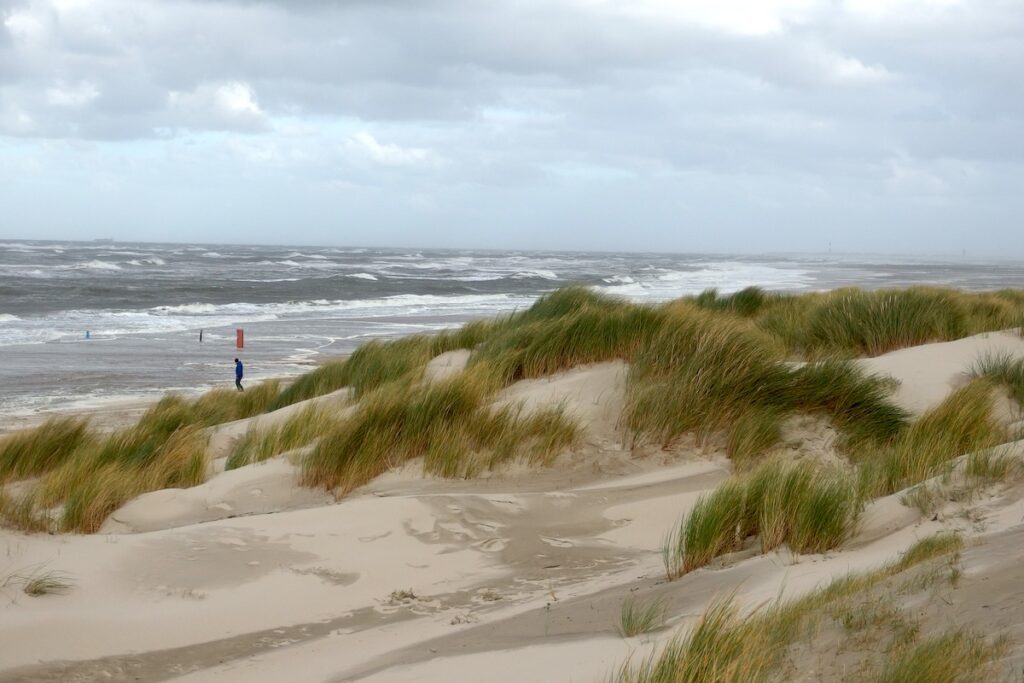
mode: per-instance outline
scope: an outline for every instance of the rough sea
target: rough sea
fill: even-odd
[[[0,241],[0,416],[95,406],[109,401],[155,398],[167,391],[190,393],[233,384],[233,357],[244,360],[247,380],[298,374],[328,356],[346,353],[368,338],[435,330],[527,307],[537,296],[571,282],[637,301],[661,301],[715,287],[725,293],[752,285],[780,291],[822,290],[849,285],[876,287],[932,283],[977,290],[1024,286],[1022,263],[861,255],[731,255],[534,252],[77,242]],[[245,348],[235,350],[235,329],[244,328]]]

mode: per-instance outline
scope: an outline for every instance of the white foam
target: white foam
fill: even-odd
[[[518,279],[537,278],[551,280],[555,280],[560,279],[556,272],[549,270],[537,269],[535,270],[529,270],[515,273],[512,277]]]
[[[71,267],[72,269],[81,270],[90,270],[113,271],[121,270],[121,267],[116,264],[100,260],[92,260],[85,263],[77,264]]]
[[[69,310],[38,317],[5,319],[0,331],[0,346],[9,345],[84,340],[86,329],[93,340],[142,333],[169,333],[254,322],[278,320],[307,320],[397,317],[410,316],[425,317],[457,314],[486,316],[530,304],[532,298],[507,294],[450,296],[406,294],[373,299],[347,300],[329,300],[323,299],[275,303],[256,303],[242,302],[221,304],[195,303],[136,310]]]
[[[349,274],[347,274],[346,277],[374,281],[378,280],[377,276],[372,274],[363,272]]]
[[[634,281],[595,287],[601,292],[636,300],[666,300],[683,296],[697,294],[709,288],[715,288],[725,293],[734,292],[747,287],[758,286],[770,290],[787,290],[802,289],[812,285],[814,280],[809,271],[799,268],[777,267],[730,261],[703,263],[703,267],[685,271],[650,267],[643,269],[650,273]]]

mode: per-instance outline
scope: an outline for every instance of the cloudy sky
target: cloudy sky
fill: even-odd
[[[177,241],[695,251],[836,250],[1024,256],[1024,4],[1019,0],[290,0],[270,1],[0,0],[0,238],[114,238]]]

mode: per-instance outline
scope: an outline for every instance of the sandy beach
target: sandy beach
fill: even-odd
[[[670,583],[660,554],[666,530],[733,470],[720,444],[681,442],[669,448],[631,449],[621,421],[627,365],[615,360],[512,384],[495,401],[521,403],[528,411],[558,404],[580,420],[585,443],[544,469],[514,463],[472,481],[425,478],[417,461],[397,467],[338,501],[327,492],[298,486],[293,453],[223,472],[224,455],[248,427],[248,420],[211,429],[214,474],[200,486],[145,493],[113,513],[97,534],[51,536],[0,530],[0,578],[45,569],[69,577],[67,594],[30,598],[9,587],[0,592],[0,681],[448,681],[487,677],[500,681],[602,680],[629,658],[642,659],[696,619],[715,598],[729,592],[748,610],[778,598],[795,598],[850,572],[872,570],[897,560],[914,542],[944,529],[963,533],[962,578],[954,588],[892,597],[926,617],[926,630],[952,619],[987,633],[1004,632],[1014,640],[1006,664],[1018,670],[1024,661],[1024,595],[1019,572],[1024,550],[1024,483],[996,484],[967,500],[949,501],[931,518],[900,502],[900,492],[870,502],[853,537],[827,553],[796,555],[784,548],[764,554],[745,548]],[[859,363],[898,380],[895,400],[915,415],[935,406],[963,382],[977,355],[992,351],[1024,356],[1024,339],[1015,333],[998,332],[891,352]],[[666,626],[646,635],[625,639],[615,632],[622,604],[628,596],[663,600]],[[793,459],[823,457],[831,447],[819,424],[806,421],[788,427],[783,448]],[[792,680],[838,680],[844,659],[825,656],[828,646],[815,640]],[[452,351],[431,361],[427,382],[460,373],[469,353]],[[346,411],[344,390],[310,401]],[[252,419],[271,424],[302,408],[296,405]],[[1008,446],[1014,458],[1024,457],[1024,441]],[[1003,420],[1020,420],[1019,412],[1008,408]]]

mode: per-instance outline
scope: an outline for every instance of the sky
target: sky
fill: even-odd
[[[1019,0],[271,0],[91,0],[0,0],[0,239],[93,239],[379,246],[520,248],[643,251],[848,251],[1024,257],[1024,4]]]

